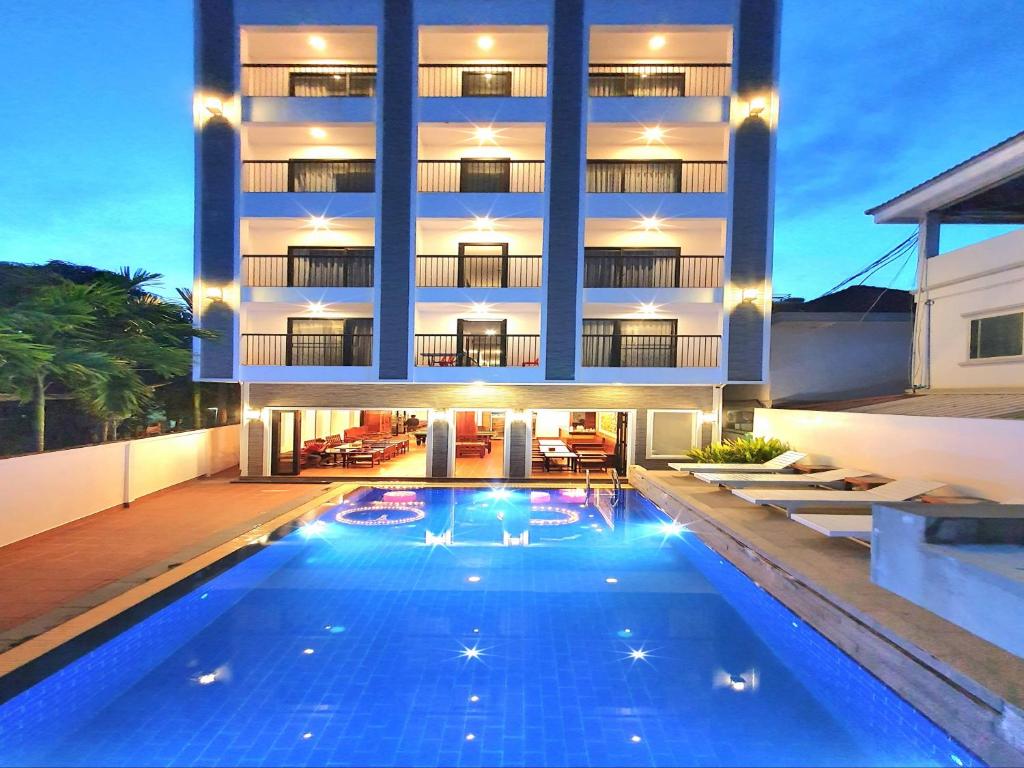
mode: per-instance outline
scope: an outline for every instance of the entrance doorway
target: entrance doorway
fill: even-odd
[[[455,410],[455,459],[454,476],[468,478],[500,478],[504,476],[504,441],[506,412],[486,410]]]
[[[537,410],[531,414],[532,439],[531,454],[531,477],[568,477],[577,479],[586,477],[588,472],[592,477],[601,478],[614,469],[623,475],[629,460],[629,411]]]
[[[275,475],[298,475],[301,470],[301,460],[302,412],[297,410],[282,411],[276,410],[271,412],[271,465],[270,474]]]

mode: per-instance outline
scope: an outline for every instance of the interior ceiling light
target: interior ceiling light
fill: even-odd
[[[326,49],[327,43],[323,37],[318,35],[312,35],[308,37],[308,42],[311,47],[317,50],[322,51]]]
[[[494,38],[488,35],[482,35],[477,38],[476,43],[479,48],[484,51],[490,51],[494,46]]]
[[[657,141],[662,141],[664,134],[664,130],[659,126],[645,127],[643,131],[643,136],[647,143],[650,144]]]
[[[666,42],[666,38],[662,35],[658,34],[651,37],[648,42],[648,47],[652,50],[660,50],[665,46]]]
[[[309,135],[315,139],[321,140],[327,138],[327,131],[320,127],[312,127],[309,130]]]
[[[474,228],[478,231],[489,231],[493,230],[494,224],[493,220],[488,216],[476,216],[474,219]]]
[[[641,226],[643,230],[647,232],[654,231],[659,231],[662,223],[662,220],[655,216],[651,216],[649,217],[645,216],[641,218]]]
[[[480,144],[489,143],[494,143],[496,138],[496,132],[492,126],[477,126],[474,132],[475,137]]]
[[[641,303],[638,307],[637,311],[639,315],[649,317],[657,314],[659,307],[653,303]]]

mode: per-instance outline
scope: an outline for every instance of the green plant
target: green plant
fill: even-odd
[[[791,449],[788,444],[775,438],[751,437],[744,437],[722,443],[713,444],[703,449],[691,449],[686,456],[694,462],[705,463],[745,463],[754,464],[766,462]]]

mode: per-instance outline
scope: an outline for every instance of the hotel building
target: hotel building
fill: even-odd
[[[778,0],[358,0],[196,0],[196,168],[195,287],[197,324],[214,335],[197,343],[196,379],[241,383],[243,408],[242,474],[525,477],[552,471],[661,466],[721,436],[723,406],[765,382],[768,345],[779,13]],[[327,454],[318,437],[344,446],[404,441],[400,451],[349,462],[347,449]],[[538,438],[590,449],[569,460],[540,458]],[[575,460],[603,451],[606,462]]]

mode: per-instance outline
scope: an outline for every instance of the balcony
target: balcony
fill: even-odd
[[[584,288],[717,288],[723,285],[724,256],[711,256],[681,255],[679,248],[624,248],[586,247],[584,254]]]
[[[370,366],[372,355],[372,332],[354,332],[341,334],[293,334],[247,333],[241,335],[241,364],[245,366],[296,366],[335,367]]]
[[[730,95],[732,74],[730,64],[674,63],[645,63],[641,64],[590,64],[588,96],[599,98],[619,97],[640,98],[723,97]]]
[[[325,287],[354,288],[372,287],[374,283],[374,251],[372,247],[357,248],[335,247],[292,247],[287,255],[247,255],[242,258],[242,284],[247,287]]]
[[[484,367],[488,368],[523,367],[539,367],[540,334],[505,334],[497,331],[493,333],[415,334],[415,365],[419,367]]]
[[[603,333],[586,333],[582,335],[581,366],[592,368],[718,368],[719,364],[721,335],[635,334]],[[588,321],[584,321],[585,330]]]
[[[420,64],[419,69],[419,97],[461,98],[546,97],[546,64]]]
[[[544,191],[544,160],[511,160],[503,158],[466,158],[457,160],[422,160],[418,162],[417,192],[508,193],[540,193]]]
[[[375,160],[334,160],[308,159],[294,160],[252,160],[243,162],[243,192],[297,192],[366,193],[375,191]]]
[[[726,188],[727,161],[643,160],[587,160],[586,192],[591,193],[724,193]]]
[[[543,256],[473,255],[417,255],[416,260],[416,288],[447,287],[470,288],[535,288],[541,285]],[[480,250],[487,246],[479,245]]]
[[[242,66],[242,95],[248,97],[287,97],[310,98],[371,97],[376,96],[376,85],[377,67],[372,65],[306,64],[247,64]]]

